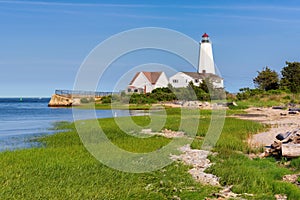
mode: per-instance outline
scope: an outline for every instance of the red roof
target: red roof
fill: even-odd
[[[145,77],[149,80],[150,83],[154,85],[158,80],[162,73],[163,72],[148,72],[142,71],[144,72],[139,72],[135,74],[135,75],[131,81],[129,85],[132,85],[136,78],[142,73],[143,73]]]
[[[204,37],[208,37],[210,36],[206,33],[205,33],[201,36]]]
[[[163,72],[143,72],[143,73],[152,84],[156,84],[157,81],[162,73]]]

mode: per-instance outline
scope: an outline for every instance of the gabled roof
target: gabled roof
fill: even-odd
[[[145,71],[136,73],[132,80],[131,79],[130,85],[132,85],[136,79],[140,74],[141,73],[143,73],[146,78],[148,79],[151,84],[156,84],[157,81],[163,72],[143,72]]]
[[[217,75],[210,73],[206,73],[190,72],[181,72],[193,78],[194,79],[201,79],[210,78],[214,80],[223,79]]]

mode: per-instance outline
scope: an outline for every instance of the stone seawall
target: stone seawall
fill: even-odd
[[[48,105],[50,107],[68,107],[78,105],[80,105],[80,98],[76,98],[61,96],[62,95],[53,94],[51,98]]]

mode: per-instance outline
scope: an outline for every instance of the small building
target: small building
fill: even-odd
[[[215,88],[224,88],[223,79],[217,75],[211,73],[207,73],[189,72],[178,72],[169,79],[170,84],[175,88],[187,87],[190,82],[192,82],[195,86],[199,86],[199,85],[203,80],[208,79],[210,80]]]
[[[167,87],[169,82],[167,77],[165,73],[163,72],[148,72],[142,71],[144,72],[139,72],[135,74],[135,75],[128,86],[126,92],[129,93],[149,93],[153,90],[157,88],[160,88]]]

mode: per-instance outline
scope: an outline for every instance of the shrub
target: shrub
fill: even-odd
[[[89,100],[86,98],[81,98],[80,101],[82,104],[89,103]]]
[[[112,99],[113,98],[109,95],[110,96],[103,96],[101,100],[102,103],[106,104],[111,103]]]

